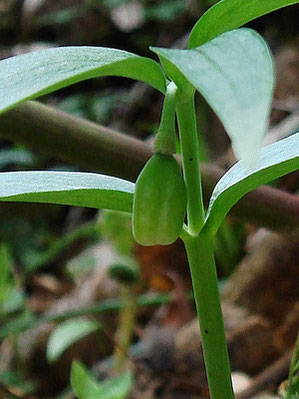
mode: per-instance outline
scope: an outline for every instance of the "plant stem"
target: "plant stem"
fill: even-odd
[[[122,289],[122,295],[121,295],[125,305],[120,311],[119,330],[117,336],[117,341],[118,345],[115,349],[115,371],[118,373],[125,371],[125,367],[126,363],[128,350],[131,343],[131,339],[133,334],[136,312],[137,308],[136,299],[136,287],[127,286],[123,286]]]
[[[196,237],[183,238],[186,249],[189,262],[196,305],[199,321],[201,333],[204,358],[211,399],[233,399],[234,397],[231,384],[230,369],[228,354],[225,335],[218,288],[218,284],[213,249],[213,237],[203,232]]]
[[[80,308],[56,314],[39,317],[38,318],[34,315],[29,316],[26,319],[9,322],[4,326],[0,328],[0,339],[3,339],[13,334],[20,333],[29,329],[45,323],[60,321],[84,315],[91,315],[105,312],[109,312],[121,309],[125,307],[125,303],[121,300],[117,299],[108,299],[98,303]],[[151,295],[146,294],[136,297],[136,303],[138,307],[151,306],[159,306],[170,302],[171,298],[169,294]]]
[[[164,100],[162,113],[160,125],[157,134],[155,138],[154,147],[154,153],[170,154],[169,155],[176,153],[176,139],[175,122],[176,100],[177,86],[172,82],[168,84]]]
[[[202,190],[201,176],[199,164],[199,149],[194,102],[194,91],[189,89],[189,88],[177,94],[177,114],[180,133],[181,147],[183,166],[188,198],[187,212],[189,232],[193,235],[197,235],[203,226],[204,220],[204,212]]]
[[[177,95],[177,111],[180,133],[184,175],[187,189],[188,203],[187,207],[188,225],[188,230],[184,229],[181,236],[184,241],[189,262],[196,306],[200,325],[204,358],[211,399],[234,399],[231,382],[229,361],[222,316],[214,255],[214,237],[202,229],[204,222],[204,212],[200,169],[199,162],[199,151],[197,130],[194,105],[194,91],[188,88]]]

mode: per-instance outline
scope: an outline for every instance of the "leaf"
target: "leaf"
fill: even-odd
[[[24,305],[25,296],[23,292],[17,287],[12,274],[12,265],[13,263],[9,247],[5,244],[1,244],[0,249],[0,316],[7,315],[21,309]]]
[[[127,397],[131,388],[132,384],[132,376],[131,372],[126,372],[118,377],[98,383],[96,381],[85,368],[81,363],[77,361],[73,361],[71,371],[71,384],[74,392],[79,399],[123,399]]]
[[[100,384],[102,391],[101,396],[98,398],[103,399],[122,399],[127,398],[128,395],[131,389],[133,381],[131,372],[126,372],[121,375],[112,379],[104,381]]]
[[[101,76],[119,76],[126,77],[142,81],[165,93],[165,88],[166,84],[164,75],[158,63],[148,58],[138,56],[128,52],[114,49],[99,47],[61,47],[17,56],[0,61],[0,79],[1,83],[0,94],[0,113],[14,107],[23,102],[49,93],[84,80]]]
[[[88,319],[80,318],[68,320],[59,325],[51,334],[48,341],[47,350],[47,359],[50,364],[57,361],[65,350],[74,343],[82,338],[99,329],[99,326],[94,322]]]
[[[94,378],[92,377],[81,363],[77,361],[73,361],[72,363],[70,380],[72,388],[76,396],[80,399],[100,399],[101,390]]]
[[[250,191],[260,186],[268,183],[280,177],[299,169],[299,132],[292,136],[263,148],[261,151],[261,159],[258,167],[253,170],[249,171],[244,167],[244,163],[240,161],[233,166],[219,181],[215,187],[211,197],[208,210],[204,229],[215,234],[219,227],[225,216],[237,201]]]
[[[6,172],[0,173],[0,201],[17,202],[31,202],[46,203],[77,206],[84,207],[110,209],[131,212],[133,199],[134,184],[130,182],[117,178],[91,173],[71,172],[25,171],[23,172]]]
[[[4,291],[3,289],[4,298],[0,308],[1,315],[6,315],[17,311],[22,309],[24,305],[25,301],[25,296],[24,292],[19,289],[13,282],[8,285]]]
[[[267,126],[274,85],[274,74],[272,58],[266,44],[260,35],[251,29],[244,28],[228,32],[195,49],[187,50],[177,50],[156,48],[152,49],[160,56],[166,71],[179,87],[182,80],[182,75],[200,92],[221,120],[227,132],[231,138],[234,149],[238,158],[242,158],[251,166],[254,162],[253,155],[258,156],[258,151]],[[169,63],[174,67],[169,69]],[[164,62],[166,58],[168,65]]]
[[[209,41],[227,31],[241,27],[248,22],[273,11],[291,5],[299,3],[299,0],[222,0],[206,11],[192,29],[189,40],[188,48],[194,48],[203,44]]]

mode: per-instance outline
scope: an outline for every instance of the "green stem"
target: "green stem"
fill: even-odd
[[[6,323],[6,325],[0,328],[0,339],[3,339],[13,334],[20,333],[28,329],[33,328],[45,323],[60,321],[85,315],[91,315],[105,312],[109,312],[122,309],[127,305],[122,300],[116,299],[108,299],[98,303],[77,309],[67,311],[63,313],[59,313],[52,315],[43,316],[38,318],[34,315],[30,315],[24,320],[20,318]],[[146,294],[136,297],[136,303],[138,307],[151,306],[157,306],[169,303],[171,300],[169,294],[151,295]]]
[[[158,132],[155,138],[154,147],[154,152],[157,153],[167,154],[170,155],[176,153],[176,139],[175,122],[176,100],[177,86],[172,81],[167,87],[166,93],[163,105],[161,120]]]
[[[230,368],[227,347],[223,322],[215,263],[213,249],[213,237],[203,232],[196,237],[184,238],[191,274],[196,305],[199,321],[202,339],[202,345],[211,399],[234,399],[231,383]]]
[[[184,175],[186,184],[188,199],[187,211],[188,221],[188,226],[189,230],[192,235],[197,235],[203,226],[204,220],[204,212],[202,191],[201,176],[199,164],[199,149],[197,131],[194,102],[194,90],[186,90],[177,94],[177,112],[180,136]]]
[[[126,363],[128,350],[131,343],[131,341],[134,330],[135,317],[137,308],[136,299],[136,287],[126,286],[122,286],[122,298],[125,304],[125,305],[120,311],[119,330],[117,336],[117,341],[118,345],[115,349],[115,369],[117,373],[125,372],[125,365]]]

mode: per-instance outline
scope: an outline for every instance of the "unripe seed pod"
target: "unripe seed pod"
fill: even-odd
[[[170,155],[155,154],[147,163],[140,174],[137,180],[135,189],[133,207],[133,234],[135,239],[139,244],[147,246],[156,245],[167,245],[173,243],[180,235],[186,212],[187,200],[186,189],[182,174],[180,167],[174,157]]]

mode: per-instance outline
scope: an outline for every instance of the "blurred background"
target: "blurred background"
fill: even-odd
[[[182,244],[178,242],[168,247],[140,247],[132,238],[130,215],[89,209],[37,204],[0,203],[0,398],[73,398],[69,384],[70,364],[75,359],[81,360],[98,381],[110,378],[127,369],[134,370],[128,398],[208,398],[187,263]],[[284,386],[280,383],[287,378],[291,354],[299,328],[299,241],[230,217],[221,227],[215,243],[216,257],[235,386],[240,399],[255,397],[265,391],[268,397],[275,397],[278,387],[283,398]],[[156,59],[149,46],[186,48],[189,33],[197,20],[216,0],[0,0],[0,59],[59,46],[102,46],[120,49]],[[160,93],[142,83],[120,78],[110,77],[85,81],[39,99],[43,103],[75,116],[98,123],[151,144],[158,127],[163,97]],[[273,142],[299,131],[299,9],[297,5],[279,10],[248,24],[265,38],[273,52],[276,68],[277,81],[270,123],[265,143]],[[200,95],[196,97],[198,125],[201,135],[201,161],[225,170],[235,162],[228,138],[221,124]],[[75,163],[67,163],[50,153],[35,151],[0,136],[0,170],[84,170]],[[272,184],[276,187],[295,194],[299,186],[299,173],[295,172]],[[43,133],[36,132],[38,141]]]

